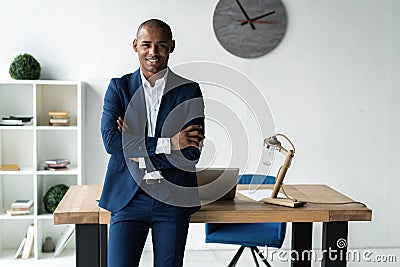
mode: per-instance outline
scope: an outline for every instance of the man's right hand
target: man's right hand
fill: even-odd
[[[201,132],[202,126],[200,125],[191,125],[179,132],[170,139],[171,141],[171,149],[174,150],[181,150],[187,147],[192,146],[197,147],[195,148],[201,149],[201,145],[200,142],[205,138],[203,134]]]
[[[126,125],[121,117],[118,117],[117,120],[117,125],[118,129],[120,132],[128,130],[127,129],[127,125]]]

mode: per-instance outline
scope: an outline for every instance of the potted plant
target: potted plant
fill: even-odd
[[[36,80],[40,78],[41,68],[40,64],[39,63],[32,55],[25,53],[26,54],[21,54],[15,57],[13,61],[10,66],[9,71],[10,76],[14,79],[21,80]]]

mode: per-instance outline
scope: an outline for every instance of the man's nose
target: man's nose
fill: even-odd
[[[150,55],[157,55],[158,54],[158,50],[157,46],[151,46],[149,52]]]

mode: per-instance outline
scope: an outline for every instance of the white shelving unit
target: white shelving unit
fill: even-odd
[[[38,80],[32,81],[25,80],[21,81],[0,81],[0,118],[12,116],[33,116],[33,120],[28,124],[21,126],[0,126],[0,164],[17,164],[21,167],[21,171],[0,171],[0,261],[12,259],[22,239],[26,233],[29,225],[33,223],[35,227],[33,258],[37,260],[49,258],[52,254],[42,252],[42,245],[46,237],[51,236],[55,244],[68,226],[53,224],[53,216],[45,211],[42,198],[49,188],[57,184],[76,185],[82,185],[83,156],[82,145],[84,118],[84,92],[82,83],[75,81],[64,81]],[[34,199],[32,215],[12,216],[5,213],[16,199]],[[58,111],[65,110],[70,112],[70,126],[49,126],[49,111]],[[44,160],[53,158],[69,158],[71,163],[66,171],[50,171],[44,170]],[[75,242],[69,242],[69,248],[73,248]]]

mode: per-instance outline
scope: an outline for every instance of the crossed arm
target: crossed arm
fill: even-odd
[[[193,147],[200,151],[202,144],[202,140],[205,138],[202,132],[202,125],[189,125],[187,127],[170,138],[169,138],[171,149],[176,151],[185,149],[191,147]],[[118,117],[117,120],[118,129],[120,132],[127,131],[128,126],[123,121],[122,117]],[[135,157],[129,158],[134,161],[139,163],[139,158]],[[155,160],[154,156],[152,160]]]
[[[128,154],[132,155],[132,159],[136,161],[140,157],[144,157],[146,161],[146,166],[150,166],[151,169],[159,170],[169,168],[174,168],[181,164],[184,165],[192,165],[196,164],[200,156],[200,150],[201,142],[204,138],[204,118],[194,119],[187,127],[170,137],[170,141],[172,152],[168,155],[163,153],[159,154],[154,153],[158,138],[154,137],[136,136],[131,136],[128,132],[128,135],[132,144],[127,149],[126,144],[122,144],[122,133],[125,129],[124,123],[121,116],[125,113],[120,94],[114,81],[112,80],[104,98],[104,103],[101,127],[103,142],[108,153],[123,158],[125,149],[129,150]],[[201,97],[200,89],[198,89],[199,95],[195,97]],[[140,147],[144,148],[144,150],[140,150]]]
[[[171,154],[168,155],[163,153],[157,154],[152,153],[150,157],[146,151],[140,157],[143,156],[145,160],[148,171],[165,169],[170,168],[174,168],[180,166],[185,166],[194,165],[199,160],[202,141],[205,138],[202,132],[203,125],[193,124],[188,126],[170,138],[171,150]],[[109,134],[110,136],[112,131],[112,136],[109,140],[114,139],[112,143],[116,143],[115,139],[122,141],[122,132],[127,130],[122,118],[118,116],[117,121],[117,131],[111,130]],[[117,150],[115,151],[108,149],[111,154],[116,154],[123,157],[123,149],[121,144],[121,151]],[[139,162],[138,156],[129,158],[135,162]],[[137,139],[142,140],[143,138],[143,143],[146,143],[146,138],[137,137]],[[151,139],[158,139],[154,137],[148,137]]]
[[[188,127],[174,135],[174,136],[170,138],[171,148],[173,150],[181,150],[190,146],[196,147],[196,148],[200,150],[201,148],[201,141],[205,138],[201,131],[203,126],[199,125],[189,125]],[[120,132],[128,130],[126,124],[124,124],[122,117],[118,117],[117,120],[118,129]]]

